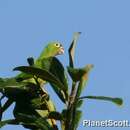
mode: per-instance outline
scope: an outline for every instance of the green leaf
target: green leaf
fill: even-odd
[[[65,103],[68,98],[68,84],[64,68],[60,61],[55,57],[51,57],[49,58],[45,58],[42,62],[42,67],[50,73],[54,75],[64,86],[64,88],[67,90],[62,91],[61,88],[59,88],[56,84],[52,83],[50,83],[53,89],[62,101]]]
[[[66,124],[67,117],[66,119],[67,115],[67,109],[63,109],[61,115],[62,113],[63,120],[61,122],[61,126],[62,130],[65,130]]]
[[[35,107],[33,107],[31,102],[30,99],[31,101],[30,96],[29,98],[26,94],[25,96],[23,96],[17,99],[15,105],[13,112],[14,117],[17,119],[21,118],[20,116],[19,118],[19,113],[29,115],[39,116],[39,115],[36,111]]]
[[[19,125],[19,122],[18,121],[14,119],[12,119],[8,120],[0,121],[0,128],[2,128],[4,126],[9,124],[10,125]]]
[[[67,113],[67,109],[63,109],[62,111],[62,115],[64,119],[66,119]]]
[[[68,86],[67,79],[66,77],[64,68],[61,62],[55,57],[51,57],[49,58],[45,58],[42,63],[42,67],[46,70],[52,74],[63,84],[66,89],[67,90],[68,90]]]
[[[108,101],[112,102],[117,105],[120,106],[123,104],[123,100],[120,98],[116,98],[103,96],[85,96],[83,97],[78,98],[81,99],[86,99],[84,98],[88,99],[92,99],[101,100]]]
[[[19,93],[23,93],[28,90],[27,89],[25,86],[25,83],[19,82],[21,83],[16,82],[15,78],[4,78],[2,79],[1,77],[0,84],[0,92],[4,95],[2,96],[7,96],[5,97],[10,98],[14,100],[15,97],[19,95],[21,94]]]
[[[79,97],[81,94],[86,85],[88,80],[88,76],[90,71],[93,67],[93,65],[91,64],[86,65],[83,69],[85,72],[86,70],[86,73],[82,75],[81,79],[80,79],[77,92],[76,97]]]
[[[48,116],[49,119],[61,120],[59,121],[63,120],[63,117],[61,113],[57,112],[50,112]]]
[[[49,123],[47,122],[46,118],[43,118],[32,115],[28,115],[21,113],[19,113],[19,118],[20,116],[19,120],[18,118],[19,122],[22,122],[19,124],[21,124],[26,128],[33,128],[38,129],[49,130],[53,130]]]
[[[27,88],[24,86],[6,86],[8,87],[4,87],[2,90],[3,95],[6,96],[6,97],[12,99],[10,100],[15,100],[19,97],[23,96],[28,92],[29,88]]]
[[[86,75],[86,70],[83,69],[85,68],[77,68],[67,67],[68,72],[73,81],[77,82],[77,80],[78,82],[85,73]]]
[[[0,90],[1,92],[3,88],[9,87],[13,87],[17,86],[21,87],[26,84],[24,83],[20,83],[16,82],[15,78],[0,78]]]
[[[40,98],[35,98],[31,100],[31,106],[35,109],[47,110],[47,107],[44,100],[43,99],[39,97]]]
[[[76,108],[80,108],[82,105],[83,104],[83,100],[78,100],[76,106]]]
[[[14,70],[22,71],[22,72],[33,75],[44,80],[49,82],[52,83],[56,84],[61,90],[65,90],[66,92],[66,89],[62,83],[51,73],[44,69],[41,69],[33,67],[29,66],[31,67],[27,66],[22,66],[14,68]]]
[[[56,109],[54,103],[50,98],[47,102],[46,100],[46,103],[48,107],[49,111],[56,111]]]
[[[29,79],[34,78],[33,75],[24,73],[22,73],[18,74],[15,78],[15,80],[19,83],[21,83],[23,81],[27,81]]]
[[[73,118],[72,125],[72,130],[76,130],[79,124],[80,120],[82,116],[82,111],[78,110],[76,110],[75,118]]]
[[[73,68],[74,66],[74,61],[75,49],[77,41],[78,38],[81,33],[82,32],[75,32],[73,38],[73,39],[68,51],[69,53],[69,66]]]

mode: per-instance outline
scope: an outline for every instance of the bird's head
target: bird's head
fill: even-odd
[[[57,42],[51,42],[46,46],[44,51],[46,51],[46,53],[50,56],[54,56],[64,54],[64,49],[61,43]]]
[[[55,57],[53,56],[64,54],[64,49],[61,43],[57,42],[50,42],[46,45],[48,46],[45,46],[45,47],[41,53],[39,58],[42,59],[42,58]]]

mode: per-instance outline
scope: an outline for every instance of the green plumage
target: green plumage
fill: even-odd
[[[30,102],[27,101],[29,100],[21,101],[18,100],[20,99],[15,98],[16,94],[20,95],[19,94],[19,88],[23,87],[25,87],[23,86],[27,84],[23,82],[17,82],[19,81],[32,82],[30,83],[36,84],[36,82],[32,76],[32,75],[27,74],[23,72],[12,78],[8,78],[4,79],[5,78],[0,78],[0,90],[3,94],[5,96],[9,98],[9,104],[5,106],[4,106],[6,110],[13,102],[14,101],[16,101],[16,104],[14,110],[15,116],[17,119],[17,116],[19,113],[20,112],[24,114],[26,113],[26,111],[30,111],[30,108],[28,107],[27,106],[30,106]],[[46,59],[52,58],[56,56],[56,55],[60,55],[64,53],[64,50],[62,46],[59,42],[50,42],[43,50],[38,58],[33,62],[33,60],[31,59],[28,60],[28,63],[32,66],[37,67],[35,68],[46,69],[48,72],[52,68],[51,63],[52,62],[48,62],[46,65]],[[47,110],[40,110],[43,112],[37,111],[37,109],[33,110],[35,111],[42,116],[47,116],[48,112],[50,111],[55,111],[55,107],[51,100],[49,98],[46,102]],[[21,104],[23,105],[23,106],[27,105],[26,106],[25,112],[21,112]],[[23,88],[22,89],[24,92],[22,96],[24,95],[25,99],[27,96],[25,95],[27,91],[27,95],[28,93],[28,89],[23,90]],[[55,121],[53,120],[48,120],[48,122],[52,125],[56,124],[55,123]],[[46,82],[41,79],[37,78],[39,79],[38,81],[40,84],[40,86],[42,85],[41,83]],[[5,91],[9,86],[10,90],[6,95],[5,93],[7,91]],[[18,92],[14,91],[17,87],[18,88],[17,91]],[[10,96],[14,98],[11,100],[10,101]],[[47,111],[47,113],[45,114],[42,113],[46,111]],[[30,88],[30,94],[32,93]],[[59,78],[61,78],[60,75]],[[60,79],[58,80],[63,80],[61,79]],[[27,100],[29,98],[28,96]],[[19,104],[20,102],[22,103],[20,104]],[[63,68],[62,65],[61,67]],[[54,75],[56,74],[55,72]],[[18,95],[17,97],[19,97]]]
[[[36,67],[41,69],[45,68],[44,67],[43,63],[44,59],[51,57],[55,57],[54,56],[63,54],[64,52],[63,46],[58,42],[52,42],[48,43],[48,44],[43,50],[40,55],[34,62],[34,67]],[[15,80],[21,81],[27,79],[29,79],[31,76],[32,75],[28,75],[24,73],[21,73],[15,77],[17,79]],[[34,81],[32,80],[31,80],[32,82]]]

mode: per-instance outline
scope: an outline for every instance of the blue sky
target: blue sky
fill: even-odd
[[[68,64],[68,59],[67,50],[71,42],[73,33],[77,31],[82,32],[76,50],[76,59],[75,64],[77,67],[87,65],[85,64],[92,63],[96,67],[91,71],[87,88],[84,90],[83,95],[100,95],[116,97],[122,97],[124,101],[124,105],[122,107],[118,107],[112,103],[92,100],[87,100],[82,107],[83,112],[83,116],[78,130],[87,130],[82,125],[82,120],[86,119],[97,120],[104,120],[108,119],[117,120],[130,120],[129,113],[130,115],[130,93],[129,95],[130,87],[130,16],[130,7],[129,9],[130,1],[128,0],[70,0],[64,0],[66,1],[57,0],[53,1],[49,0],[21,0],[0,0],[0,60],[1,58],[0,67],[0,77],[8,77],[15,76],[17,72],[12,72],[12,68],[13,68],[19,65],[26,65],[26,58],[30,56],[37,57],[41,51],[48,41],[58,40],[62,42],[66,51],[64,56],[59,56],[59,58],[64,64],[66,67]],[[23,126],[7,126],[2,128],[2,130],[24,130]],[[12,107],[4,115],[5,119],[8,119],[12,117],[11,112]],[[58,106],[59,111],[63,105],[59,105],[59,100],[57,103],[57,98],[54,100]],[[100,130],[101,128],[89,128],[90,129]],[[111,130],[122,129],[120,128],[111,128]],[[51,94],[53,94],[53,92],[50,88]],[[103,130],[106,128],[102,128]],[[129,128],[125,128],[126,130]]]

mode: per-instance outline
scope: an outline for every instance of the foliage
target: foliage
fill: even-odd
[[[43,62],[44,69],[36,68],[38,67],[33,66],[34,62],[32,57],[27,59],[29,66],[21,66],[14,68],[14,71],[20,71],[28,74],[27,78],[31,80],[23,81],[26,79],[20,80],[16,80],[15,77],[11,78],[0,78],[0,92],[2,95],[0,99],[0,128],[8,124],[17,125],[21,125],[28,129],[35,130],[57,130],[59,129],[57,125],[56,121],[60,121],[62,130],[76,130],[82,115],[81,107],[85,99],[92,99],[99,100],[110,101],[118,105],[122,105],[123,102],[121,98],[117,98],[101,96],[81,96],[82,92],[84,89],[88,80],[89,73],[93,67],[93,65],[89,64],[82,68],[74,68],[74,61],[75,49],[78,38],[80,34],[79,32],[74,34],[74,37],[68,51],[69,53],[69,64],[67,68],[68,73],[72,81],[72,87],[68,83],[67,74],[65,69],[61,62],[55,57],[46,58]],[[51,100],[50,95],[44,89],[44,85],[42,81],[47,81],[53,89],[59,98],[65,105],[65,107],[61,113],[57,111],[54,104]],[[13,111],[14,119],[7,120],[3,120],[2,117],[3,114],[8,108],[12,103],[16,103]],[[7,100],[3,105],[1,102],[5,97]],[[32,78],[35,82],[31,82]]]

